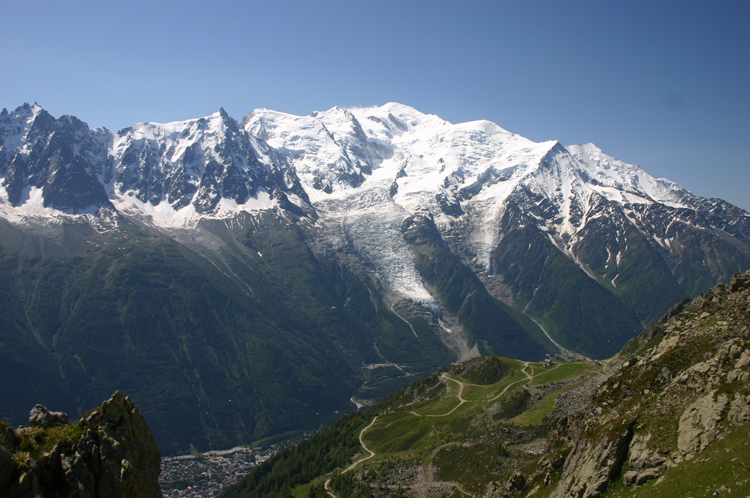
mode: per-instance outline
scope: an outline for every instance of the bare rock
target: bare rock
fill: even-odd
[[[77,440],[58,440],[51,451],[47,453],[27,445],[48,444],[57,432],[45,430],[54,427],[72,425],[64,414],[51,412],[39,404],[32,410],[30,418],[32,429],[20,428],[8,435],[6,430],[0,437],[0,495],[22,498],[38,496],[64,496],[72,498],[124,498],[129,497],[162,498],[158,478],[160,470],[160,452],[145,421],[130,399],[118,392],[100,407],[78,422],[78,428],[71,428],[73,433],[84,430]],[[14,455],[20,444],[20,438],[24,438],[25,449],[35,456],[20,463]]]
[[[720,497],[725,495],[726,494],[731,493],[731,488],[725,485],[723,485],[715,491],[711,496],[715,496]]]
[[[48,428],[68,425],[70,422],[67,415],[61,412],[52,412],[42,405],[37,404],[30,412],[29,419],[29,423],[31,427]]]
[[[731,278],[730,286],[731,292],[737,292],[749,287],[750,287],[750,272],[744,274],[738,273],[734,273]]]
[[[729,400],[726,394],[716,394],[716,390],[713,390],[687,407],[680,418],[678,432],[678,447],[683,454],[688,455],[697,453],[705,449],[718,437],[720,430],[719,424]]]
[[[667,461],[666,457],[660,454],[655,450],[648,447],[648,443],[651,438],[651,433],[635,435],[631,442],[629,450],[629,471],[623,475],[623,481],[625,485],[640,485],[659,476],[659,468]]]
[[[645,470],[637,471],[630,471],[626,472],[623,476],[623,483],[627,486],[637,485],[638,486],[644,484],[649,481],[658,478],[660,474],[659,468],[650,468]]]
[[[738,425],[750,422],[750,397],[741,394],[737,394],[731,403],[727,415],[728,420],[733,424]]]
[[[99,489],[102,496],[120,497],[124,498],[133,496],[161,498],[161,492],[158,482],[158,476],[160,472],[160,452],[143,417],[129,398],[125,397],[118,391],[102,405],[98,425],[100,437],[100,450],[102,466]]]
[[[750,365],[750,350],[744,350],[741,354],[740,358],[737,360],[735,364],[735,368],[738,369],[743,368],[749,365]]]
[[[634,420],[621,422],[618,428],[611,430],[609,436],[597,441],[589,440],[579,440],[566,461],[560,483],[550,496],[554,498],[573,496],[580,498],[595,498],[601,495],[606,489],[609,483],[621,466],[632,438]]]
[[[523,473],[519,471],[515,471],[505,482],[501,483],[494,481],[486,484],[478,496],[481,498],[510,498],[516,495],[517,491],[521,490],[525,486],[527,481]]]
[[[517,471],[512,475],[511,475],[506,484],[507,489],[511,491],[521,490],[526,484],[526,480],[522,472]]]
[[[505,487],[501,484],[495,481],[493,481],[484,486],[484,487],[478,496],[481,498],[502,498],[506,495],[506,491]]]

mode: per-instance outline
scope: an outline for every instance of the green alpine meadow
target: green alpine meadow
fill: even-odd
[[[750,492],[750,483],[744,458],[750,443],[750,272],[735,275],[730,286],[721,285],[692,301],[685,300],[631,341],[615,356],[605,361],[531,362],[484,356],[442,369],[397,392],[370,410],[340,419],[331,428],[266,461],[221,495],[225,497],[381,497],[398,496],[557,497],[580,496],[623,497],[683,497],[699,492],[711,496],[743,496]]]

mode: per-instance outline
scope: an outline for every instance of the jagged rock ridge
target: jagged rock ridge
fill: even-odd
[[[129,398],[125,397],[118,391],[100,407],[90,411],[78,423],[71,423],[64,413],[52,412],[39,404],[30,412],[29,427],[20,427],[14,430],[4,422],[0,428],[0,495],[12,497],[62,497],[91,498],[162,497],[158,477],[160,470],[160,454],[145,420]]]
[[[36,104],[0,113],[0,320],[0,376],[17,390],[3,416],[23,417],[27,406],[42,402],[78,412],[120,386],[120,374],[133,383],[126,388],[153,420],[154,433],[168,453],[184,450],[192,443],[207,449],[243,444],[273,433],[313,428],[356,406],[374,402],[411,379],[455,360],[493,354],[539,361],[547,353],[575,357],[606,358],[675,303],[750,267],[750,214],[720,200],[700,199],[668,180],[651,178],[643,169],[611,158],[591,144],[566,147],[554,141],[535,143],[487,121],[455,124],[392,102],[381,107],[328,110],[304,118],[258,108],[238,123],[221,110],[204,118],[164,124],[140,123],[115,133],[91,128],[72,116],[54,118]],[[171,399],[160,404],[148,379],[157,370]],[[429,240],[410,237],[410,219],[430,227]],[[179,406],[192,414],[174,424],[165,412]],[[25,390],[17,379],[49,379]],[[229,415],[240,404],[242,416]]]

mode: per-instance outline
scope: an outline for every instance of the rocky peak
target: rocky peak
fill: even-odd
[[[10,204],[15,207],[30,201],[34,190],[42,190],[42,206],[32,206],[38,210],[50,207],[64,212],[77,213],[112,207],[100,178],[106,174],[106,158],[111,135],[105,130],[90,130],[86,124],[74,117],[66,116],[56,119],[39,106],[30,107],[26,104],[0,120],[0,173],[3,177],[2,185],[6,190]]]
[[[0,495],[22,498],[41,496],[62,496],[80,498],[162,497],[158,477],[160,470],[160,452],[143,417],[129,398],[124,396],[118,391],[100,407],[89,412],[76,423],[69,422],[65,414],[51,411],[39,404],[30,411],[30,428],[20,427],[14,431],[6,422],[0,422]]]
[[[37,404],[30,412],[29,421],[30,426],[40,428],[61,427],[69,424],[70,422],[66,414],[61,412],[52,412],[42,405]]]

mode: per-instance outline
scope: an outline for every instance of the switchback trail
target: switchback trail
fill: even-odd
[[[353,463],[343,471],[341,473],[342,475],[354,469],[358,465],[363,462],[375,456],[375,452],[366,447],[363,438],[364,433],[373,426],[379,416],[375,416],[369,425],[362,429],[359,435],[359,441],[364,450],[370,453],[370,455],[366,457],[356,461]],[[324,484],[324,490],[330,497],[335,498],[339,497],[331,490],[329,486],[332,478],[328,478]]]
[[[446,413],[437,415],[421,415],[413,411],[407,412],[419,417],[444,417],[451,414],[468,401],[463,398],[463,392],[466,385],[482,387],[487,387],[462,382],[443,373],[440,377],[458,383],[459,389],[457,396],[459,404]],[[520,379],[506,386],[499,394],[492,398],[487,400],[473,400],[476,402],[491,402],[496,400],[506,393],[512,386],[524,381],[528,382],[532,380],[536,377],[555,369],[559,368],[559,364],[536,375],[532,375],[526,370],[530,367],[530,362],[523,362],[524,366],[522,370],[525,376],[525,379]],[[362,447],[369,455],[353,463],[342,472],[342,474],[346,473],[354,469],[361,463],[374,457],[377,454],[366,446],[363,437],[364,433],[370,429],[375,423],[379,416],[376,416],[366,427],[362,429],[359,435],[359,442]],[[329,487],[331,479],[330,478],[325,481],[324,488],[327,494],[333,498],[338,498]],[[460,488],[460,486],[454,483],[443,483],[455,486],[462,493],[469,495],[466,491]]]
[[[329,487],[329,486],[331,479],[329,478],[325,481],[324,485],[324,489],[327,494],[331,497],[334,498],[338,498],[338,496],[331,491]]]
[[[370,459],[375,456],[375,452],[366,447],[363,438],[364,433],[372,427],[379,416],[375,416],[369,425],[362,429],[359,435],[359,441],[364,450],[370,453],[370,455],[357,461],[353,463],[342,472],[342,474],[346,473],[355,468],[359,464],[364,461]]]
[[[486,401],[490,402],[496,400],[500,397],[506,393],[509,388],[521,382],[526,381],[530,382],[534,378],[539,375],[541,375],[541,373],[534,376],[531,375],[526,371],[529,366],[529,362],[524,362],[524,367],[521,371],[526,375],[526,379],[521,379],[517,381],[510,384],[503,389],[503,391],[496,396]],[[542,373],[545,373],[553,369],[549,369]],[[553,368],[558,368],[559,364]]]
[[[421,415],[413,411],[408,412],[418,417],[444,417],[450,415],[467,401],[462,396],[465,385],[481,387],[487,387],[474,384],[465,383],[443,373],[441,377],[455,382],[459,384],[459,391],[457,397],[459,401],[459,405],[458,405],[446,413],[437,415]],[[526,369],[530,366],[529,362],[523,362],[524,367],[521,371],[525,374],[526,378],[514,382],[508,385],[497,395],[491,399],[483,400],[475,400],[475,402],[491,402],[496,400],[506,393],[511,387],[521,382],[534,380],[533,378],[553,370],[559,368],[560,364],[556,365],[555,367],[551,368],[532,376]]]
[[[418,417],[441,417],[448,416],[456,410],[467,401],[463,399],[462,395],[465,385],[464,383],[458,380],[447,376],[444,372],[441,377],[459,383],[459,391],[457,396],[459,401],[459,405],[458,405],[445,414],[435,415],[420,415],[413,411],[408,412],[413,414]]]

